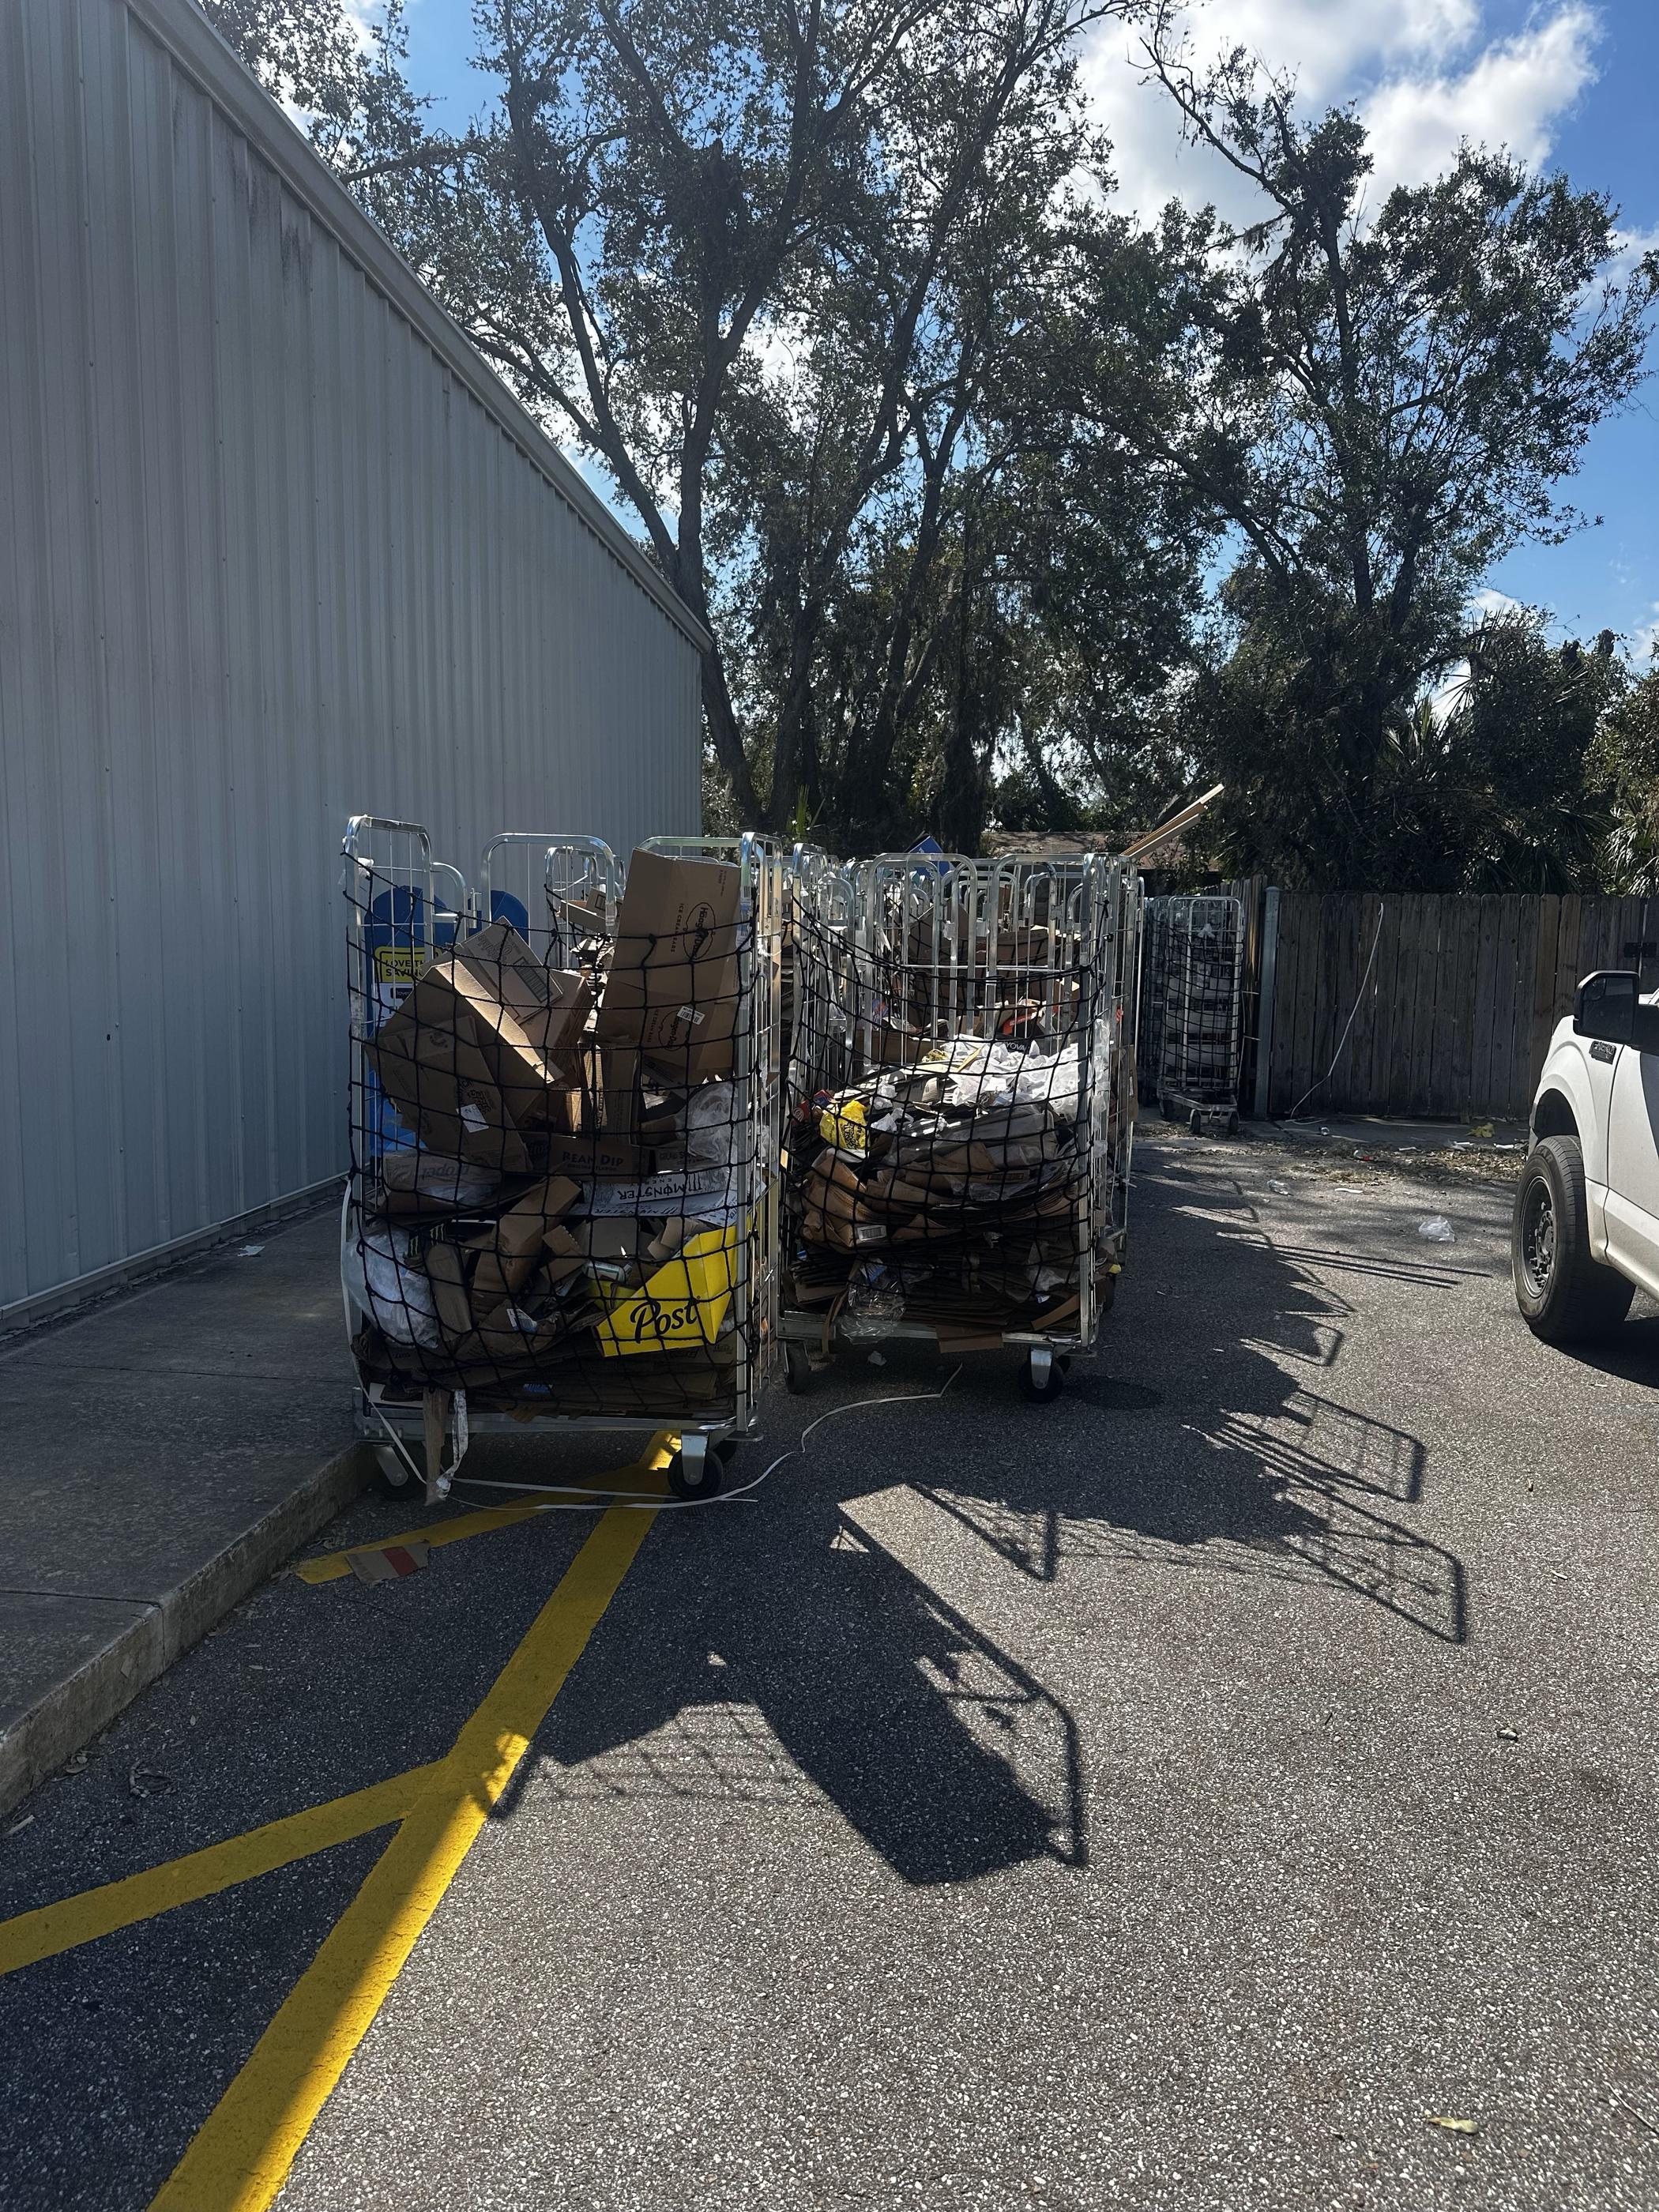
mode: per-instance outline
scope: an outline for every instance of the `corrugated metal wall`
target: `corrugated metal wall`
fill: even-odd
[[[457,370],[458,343],[367,224],[324,223],[331,180],[307,190],[308,153],[225,53],[180,0],[0,0],[0,1309],[316,1184],[343,1166],[344,915],[337,848],[347,815],[362,810],[420,819],[470,875],[486,836],[502,827],[595,831],[624,850],[642,835],[699,827],[697,651],[562,465],[483,371]]]

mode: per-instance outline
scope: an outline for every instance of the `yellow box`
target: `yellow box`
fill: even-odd
[[[678,1255],[649,1276],[641,1289],[632,1291],[601,1281],[595,1286],[608,1310],[598,1329],[603,1356],[617,1357],[711,1345],[715,1341],[734,1288],[740,1231],[735,1224],[722,1231],[708,1231],[689,1239]]]

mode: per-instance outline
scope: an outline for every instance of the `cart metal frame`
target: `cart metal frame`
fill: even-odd
[[[364,1099],[373,1080],[362,1048],[391,1009],[364,987],[374,972],[374,903],[391,890],[395,927],[398,890],[410,893],[396,945],[413,978],[441,946],[428,943],[418,923],[434,907],[438,878],[458,890],[449,941],[505,915],[544,958],[568,951],[571,906],[603,908],[605,936],[613,936],[625,878],[625,867],[603,840],[574,833],[502,832],[485,845],[473,887],[450,865],[436,861],[424,826],[364,814],[350,817],[343,843],[350,951],[349,1099]],[[730,1404],[681,1422],[675,1430],[687,1492],[712,1491],[705,1473],[712,1449],[751,1437],[759,1399],[775,1367],[778,1354],[778,1115],[781,1089],[776,1036],[776,935],[781,919],[782,875],[775,856],[757,838],[648,841],[654,850],[732,861],[742,869],[744,909],[757,923],[739,949],[740,988],[747,992],[751,1018],[739,1029],[734,1084],[739,1102],[737,1116],[752,1133],[738,1164],[739,1217],[750,1225],[741,1243],[730,1313],[750,1316],[755,1350],[741,1328]],[[473,1436],[526,1434],[526,1423],[500,1409],[469,1411],[465,1393],[359,1381],[353,1390],[356,1433],[373,1446],[387,1486],[423,1485],[428,1503],[446,1496]],[[652,1431],[668,1425],[645,1414],[535,1413],[537,1431]],[[361,1232],[359,1137],[354,1130],[353,1164],[342,1212],[342,1257]],[[349,1336],[354,1311],[342,1268]],[[418,1468],[409,1447],[422,1444],[425,1467]]]
[[[1194,1134],[1208,1128],[1236,1134],[1239,1120],[1238,1078],[1241,1058],[1244,920],[1241,902],[1226,895],[1170,895],[1150,902],[1148,912],[1149,964],[1140,1066],[1141,1085],[1168,1120],[1185,1120]]]
[[[1079,1299],[1076,1326],[1064,1330],[1008,1329],[1001,1341],[1027,1352],[1024,1389],[1036,1400],[1057,1396],[1071,1358],[1091,1354],[1127,1252],[1128,1192],[1136,1101],[1135,1040],[1144,894],[1132,865],[1086,852],[1032,861],[915,853],[800,868],[791,890],[816,940],[835,948],[809,986],[825,998],[827,1021],[842,1020],[847,1073],[878,1065],[875,1040],[884,998],[923,1012],[918,1046],[939,1036],[967,1036],[1010,999],[1036,1001],[1066,1035],[1066,1006],[1073,990],[1094,992],[1092,1023],[1071,1024],[1068,1048],[1079,1056],[1079,1097],[1088,1102],[1073,1123],[1075,1157],[1085,1170],[1076,1208]],[[804,1388],[811,1351],[823,1352],[828,1324],[821,1310],[786,1309],[781,1318],[792,1389]],[[810,1095],[828,1039],[809,1021],[802,1040],[798,979],[797,1038],[787,1086],[786,1109]],[[999,960],[998,936],[1011,922],[1018,928],[1050,930],[1045,961]],[[856,1342],[939,1341],[933,1325],[902,1321],[859,1323]],[[854,1006],[836,1005],[836,975],[848,987]],[[891,979],[890,995],[873,988],[878,977]]]

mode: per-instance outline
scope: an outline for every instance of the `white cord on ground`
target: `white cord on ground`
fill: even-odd
[[[797,1444],[779,1455],[758,1475],[735,1488],[706,1497],[681,1499],[623,1491],[597,1492],[578,1503],[549,1503],[531,1507],[536,1513],[572,1513],[609,1510],[613,1504],[629,1510],[661,1510],[734,1503],[746,1498],[761,1486],[778,1467],[804,1452],[807,1441],[817,1428],[840,1415],[889,1404],[934,1401],[943,1397],[963,1370],[960,1362],[937,1391],[915,1394],[891,1394],[830,1407],[804,1429]],[[465,1487],[503,1489],[517,1492],[578,1492],[585,1486],[575,1484],[514,1484],[475,1477],[460,1479]]]
[[[1386,905],[1385,902],[1380,905],[1376,928],[1368,963],[1346,1024],[1331,1062],[1324,1075],[1304,1092],[1285,1119],[1292,1121],[1296,1119],[1303,1104],[1329,1080],[1341,1056],[1369,982],[1378,948]]]

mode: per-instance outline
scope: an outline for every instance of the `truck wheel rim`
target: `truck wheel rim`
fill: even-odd
[[[1555,1224],[1553,1200],[1548,1187],[1541,1179],[1536,1181],[1528,1194],[1523,1218],[1522,1244],[1522,1263],[1531,1292],[1540,1297],[1549,1285],[1555,1255]]]

